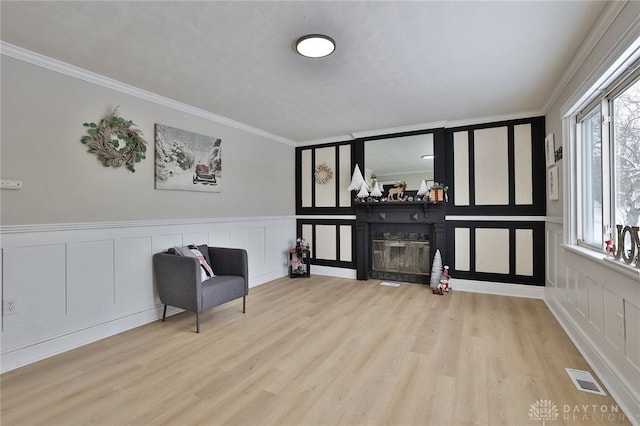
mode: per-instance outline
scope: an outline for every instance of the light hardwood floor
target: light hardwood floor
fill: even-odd
[[[443,296],[434,296],[426,286],[406,284],[398,288],[380,286],[377,280],[362,281],[316,276],[306,279],[280,279],[252,289],[247,300],[247,314],[241,314],[241,301],[230,302],[201,315],[201,334],[194,333],[194,314],[182,313],[100,341],[1,375],[1,425],[404,425],[543,425],[529,417],[530,407],[539,400],[550,400],[557,408],[558,417],[546,425],[629,425],[621,412],[613,417],[601,414],[602,407],[618,407],[611,398],[578,391],[570,381],[564,367],[591,370],[541,300],[456,292]]]

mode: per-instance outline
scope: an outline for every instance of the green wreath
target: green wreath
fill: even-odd
[[[89,147],[88,152],[95,154],[105,167],[112,167],[116,168],[125,165],[129,171],[135,172],[135,163],[145,159],[146,146],[146,142],[142,137],[142,131],[131,127],[136,125],[131,120],[127,120],[117,115],[118,106],[112,112],[98,123],[82,123],[87,129],[90,136],[85,136],[81,138],[81,142]]]

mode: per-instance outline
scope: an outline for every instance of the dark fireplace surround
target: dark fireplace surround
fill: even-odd
[[[397,202],[355,202],[356,218],[356,260],[357,280],[367,280],[372,278],[372,242],[374,236],[383,233],[412,234],[418,234],[418,239],[428,238],[431,262],[437,248],[440,250],[441,256],[444,262],[446,251],[445,226],[445,203],[434,204],[423,202],[413,202],[399,201]],[[429,276],[418,276],[399,274],[395,280],[402,281],[429,283]],[[394,276],[383,276],[384,279],[394,280]],[[431,263],[429,262],[429,273]]]

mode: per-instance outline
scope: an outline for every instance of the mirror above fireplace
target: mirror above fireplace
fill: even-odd
[[[406,181],[408,190],[418,190],[422,180],[433,181],[435,157],[434,152],[434,133],[424,133],[405,136],[386,138],[380,138],[365,140],[364,147],[365,179],[371,183],[371,175],[375,175],[380,186],[393,184],[397,181]]]

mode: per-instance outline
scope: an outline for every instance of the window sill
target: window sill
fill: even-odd
[[[587,248],[576,245],[563,244],[562,247],[571,252],[577,254],[590,260],[624,275],[640,282],[640,269],[636,268],[621,261],[609,258],[598,252]]]

